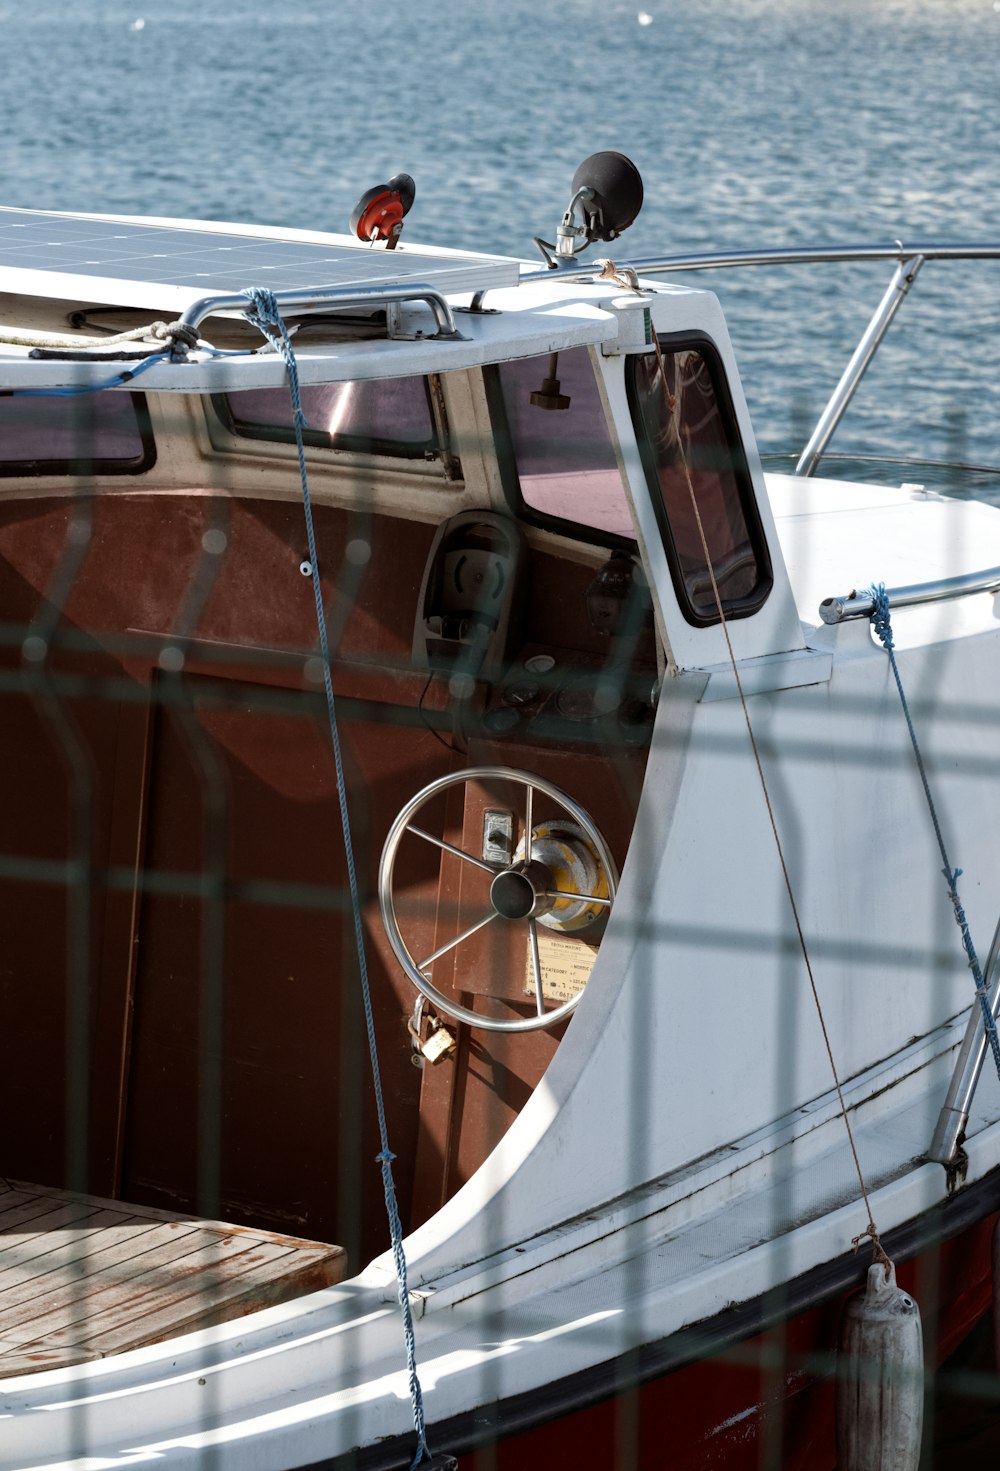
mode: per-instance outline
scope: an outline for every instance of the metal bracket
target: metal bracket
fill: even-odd
[[[484,861],[506,866],[512,862],[514,847],[514,830],[515,822],[514,813],[506,810],[488,809],[483,816],[483,833],[482,856]]]

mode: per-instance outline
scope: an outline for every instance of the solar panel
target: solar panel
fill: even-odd
[[[106,302],[115,305],[182,309],[193,301],[212,293],[233,294],[251,285],[279,292],[331,286],[426,284],[444,294],[472,292],[517,284],[518,262],[501,258],[441,254],[402,246],[393,251],[369,247],[344,235],[300,240],[278,231],[254,233],[248,226],[212,226],[40,212],[0,207],[0,289],[17,294]]]

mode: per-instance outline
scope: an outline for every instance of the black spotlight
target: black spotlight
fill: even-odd
[[[613,241],[635,220],[643,201],[643,184],[637,168],[625,155],[612,150],[590,155],[576,170],[572,183],[572,196],[556,235],[556,254],[561,257],[575,255],[597,240]]]

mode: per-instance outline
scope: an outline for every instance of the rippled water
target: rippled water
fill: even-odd
[[[646,205],[618,253],[828,242],[1000,238],[1000,0],[687,0],[470,0],[297,0],[168,0],[0,0],[3,199],[18,206],[189,215],[344,229],[359,192],[403,167],[418,181],[409,237],[528,255],[536,232],[552,238],[576,164],[597,148],[616,147],[637,161],[646,182]],[[839,435],[838,446],[1000,463],[1000,268],[993,265],[927,265]],[[716,274],[710,279],[727,309],[762,447],[772,452],[800,446],[889,279],[885,265]]]

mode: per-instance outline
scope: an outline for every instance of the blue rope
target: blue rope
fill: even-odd
[[[135,366],[99,383],[69,386],[47,389],[13,389],[8,391],[12,396],[23,397],[70,397],[124,386],[142,373],[159,363],[172,360],[169,352],[155,353],[137,361]]]
[[[99,383],[79,385],[70,385],[59,388],[37,389],[12,389],[3,391],[3,396],[30,397],[72,397],[126,386],[135,378],[157,364],[167,361],[177,361],[172,350],[155,353],[136,361],[135,366]],[[250,357],[258,350],[228,350],[218,349],[207,343],[200,343],[200,351],[213,358]]]
[[[883,583],[868,589],[875,605],[871,617],[873,628],[886,650],[895,680],[944,867],[942,871],[948,887],[948,892],[974,979],[986,1030],[997,1071],[1000,1077],[1000,1040],[988,1000],[988,992],[974,945],[966,915],[958,894],[957,882],[963,871],[951,867],[908,704],[895,658],[888,597]]]
[[[328,640],[302,431],[308,425],[302,409],[297,364],[289,336],[273,294],[265,289],[249,288],[241,292],[253,306],[246,314],[280,354],[287,369],[292,404],[321,655],[353,914],[355,937],[377,1111],[381,1148],[376,1160],[381,1166],[393,1254],[398,1282],[398,1296],[402,1312],[413,1420],[418,1442],[411,1471],[425,1458],[433,1459],[427,1443],[422,1392],[417,1370],[415,1339],[407,1280],[407,1266],[391,1165],[394,1157],[389,1145],[361,918],[361,908],[346,797],[346,789],[331,673]]]

